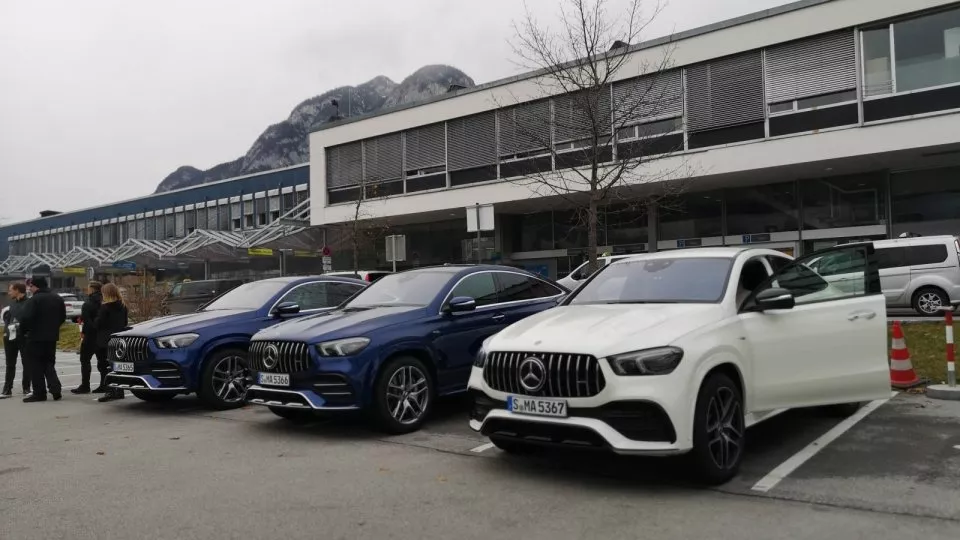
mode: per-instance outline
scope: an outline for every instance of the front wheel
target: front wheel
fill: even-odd
[[[742,461],[745,439],[745,426],[741,392],[734,382],[724,374],[716,373],[708,377],[702,385],[698,395],[693,427],[694,447],[691,456],[695,468],[699,474],[698,480],[711,485],[720,485],[732,479],[738,472]]]
[[[205,405],[216,410],[225,410],[238,408],[244,405],[244,398],[246,390],[246,350],[234,348],[217,351],[211,355],[205,363],[201,374],[198,395]]]
[[[434,397],[434,383],[427,367],[417,358],[405,356],[392,360],[381,368],[375,384],[372,414],[374,419],[383,431],[392,434],[410,433],[420,428],[431,410]]]
[[[942,314],[941,307],[950,305],[950,301],[945,292],[940,289],[933,287],[926,287],[919,290],[914,294],[913,303],[913,309],[922,315],[929,316],[938,315]]]
[[[283,407],[268,406],[268,409],[277,416],[286,420],[297,423],[305,423],[315,418],[316,416],[314,412],[310,410],[294,409]]]
[[[137,398],[143,401],[154,403],[171,401],[177,394],[170,392],[165,392],[161,393],[141,390],[131,390],[131,393]]]

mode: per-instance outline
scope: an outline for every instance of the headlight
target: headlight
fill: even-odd
[[[625,376],[652,375],[663,375],[671,373],[677,367],[683,356],[683,350],[675,347],[663,347],[616,355],[608,358],[610,366],[617,375]]]
[[[160,337],[155,339],[157,347],[163,349],[175,349],[188,347],[198,339],[200,335],[193,333],[185,333]]]
[[[328,357],[352,356],[360,352],[369,344],[370,339],[363,337],[343,339],[320,343],[315,346],[317,351],[321,356]]]
[[[488,344],[493,338],[493,335],[486,338],[482,343],[480,348],[475,357],[473,365],[480,368],[484,367],[486,359],[487,352],[486,352]]]

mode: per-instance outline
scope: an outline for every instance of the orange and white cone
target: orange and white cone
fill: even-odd
[[[909,352],[906,345],[904,335],[899,321],[895,321],[893,325],[890,361],[890,369],[891,387],[902,389],[910,388],[917,385],[921,382],[912,365]]]

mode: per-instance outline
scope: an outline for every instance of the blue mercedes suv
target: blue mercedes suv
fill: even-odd
[[[251,282],[228,291],[194,313],[164,317],[137,324],[129,330],[114,335],[108,343],[108,356],[113,368],[106,380],[108,387],[128,390],[143,401],[165,401],[179,394],[196,392],[207,406],[217,409],[228,409],[242,406],[246,379],[247,350],[251,336],[260,330],[286,320],[330,310],[341,304],[366,286],[365,282],[355,278],[321,277],[282,277]]]
[[[252,379],[246,395],[250,403],[266,406],[278,416],[295,421],[307,419],[319,411],[366,410],[387,433],[405,433],[417,430],[428,416],[437,397],[465,391],[473,361],[485,339],[518,320],[555,306],[568,291],[531,273],[509,267],[448,265],[420,269],[384,276],[336,310],[280,324],[258,332],[251,341],[249,366]]]

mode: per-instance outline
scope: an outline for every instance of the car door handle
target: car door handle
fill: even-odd
[[[506,315],[502,314],[496,314],[491,317],[493,321],[499,322],[504,320]]]
[[[848,317],[848,321],[855,321],[861,319],[870,320],[876,317],[876,313],[872,311],[863,311],[851,313]]]

